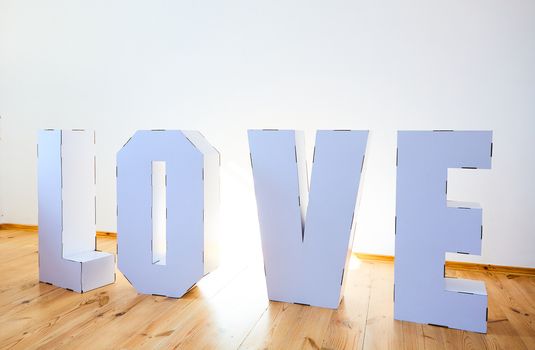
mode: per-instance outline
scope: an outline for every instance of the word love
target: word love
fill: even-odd
[[[248,137],[262,242],[267,289],[270,300],[332,308],[337,308],[341,300],[355,229],[355,211],[365,156],[368,131],[317,131],[310,181],[307,172],[303,133],[292,130],[249,130]],[[138,292],[179,298],[218,265],[217,222],[219,203],[219,152],[197,131],[153,130],[136,132],[117,154],[117,173],[118,267]],[[447,201],[447,168],[490,169],[492,153],[492,131],[399,131],[398,136],[394,317],[399,320],[433,324],[486,333],[487,296],[484,282],[444,278],[445,252],[480,254],[482,234],[482,210],[471,205]],[[79,292],[90,290],[115,282],[115,256],[96,250],[95,141],[94,132],[81,130],[44,130],[39,132],[38,159],[39,210],[39,269],[41,281]]]

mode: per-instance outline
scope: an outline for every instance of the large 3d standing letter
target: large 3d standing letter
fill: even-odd
[[[447,168],[462,168],[471,169],[490,168],[492,152],[492,131],[403,131],[398,133],[397,198],[396,228],[394,306],[395,319],[443,326],[477,332],[486,332],[487,295],[484,283],[479,281],[445,278],[445,252],[454,252],[466,254],[480,254],[482,234],[482,210],[472,203],[464,203],[447,201]]]
[[[219,154],[198,131],[155,130],[151,131],[138,131],[117,154],[118,250],[118,268],[140,293],[181,297],[205,275],[217,267],[218,261],[218,247],[215,230],[219,203]]]
[[[95,193],[96,177],[95,139],[93,131],[75,130],[41,130],[38,136],[38,188],[39,268],[40,281],[48,283],[79,292],[84,292],[115,282],[115,260],[114,255],[96,250],[95,234],[96,230],[96,198]]]
[[[337,308],[342,297],[342,287],[353,241],[354,215],[368,132],[364,131],[318,131],[314,150],[313,167],[309,192],[303,133],[290,130],[285,131],[271,130],[249,130],[249,141],[261,235],[268,295],[271,300],[333,308]]]

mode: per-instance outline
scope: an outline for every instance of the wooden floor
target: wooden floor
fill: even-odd
[[[38,282],[37,251],[37,235],[33,232],[0,229],[0,348],[28,349],[33,348],[126,349],[134,348],[235,349],[404,349],[535,349],[535,277],[485,272],[448,271],[448,275],[482,280],[486,282],[489,295],[489,311],[488,334],[484,335],[437,327],[392,320],[393,264],[352,259],[344,297],[338,311],[267,301],[263,271],[260,261],[247,266],[230,263],[207,276],[181,300],[138,294],[118,271],[116,284],[83,294],[79,294]],[[98,237],[98,245],[100,250],[115,251],[115,238]]]

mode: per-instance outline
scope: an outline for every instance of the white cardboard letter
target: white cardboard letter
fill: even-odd
[[[368,132],[364,131],[317,131],[311,183],[309,191],[303,132],[270,130],[249,130],[249,142],[262,242],[267,287],[270,300],[304,304],[336,309],[342,297],[343,282],[353,243],[354,215]]]
[[[95,165],[95,139],[93,131],[75,130],[41,130],[38,136],[38,183],[39,271],[40,281],[79,292],[84,292],[115,282],[115,259],[113,254],[97,251],[95,236],[96,228]]]
[[[215,269],[218,263],[218,246],[216,235],[219,200],[219,154],[199,132],[171,130],[138,131],[117,154],[118,267],[139,293],[162,295],[178,298],[182,296],[206,274]]]
[[[395,319],[443,326],[477,332],[486,332],[487,295],[484,282],[451,278],[445,278],[445,252],[455,252],[469,254],[480,254],[482,234],[482,211],[476,204],[447,201],[447,168],[466,168],[473,169],[490,168],[492,152],[492,131],[399,131],[398,136],[395,268],[394,311]]]

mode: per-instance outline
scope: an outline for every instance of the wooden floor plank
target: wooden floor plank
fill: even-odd
[[[194,302],[186,314],[180,320],[181,326],[169,336],[162,339],[157,347],[170,348],[205,348],[236,349],[250,330],[259,319],[267,307],[268,303],[263,280],[263,268],[261,264],[255,264],[241,273],[225,288],[212,298],[208,298],[203,302]],[[235,297],[240,294],[240,298]]]
[[[262,314],[260,318],[239,346],[239,349],[246,349],[250,350],[255,349],[274,349],[272,343],[274,336],[275,330],[279,329],[279,326],[282,319],[282,315],[291,304],[276,302],[270,302],[266,310]]]
[[[423,331],[423,325],[411,322],[407,322],[403,321],[402,324],[402,331],[403,343],[404,349],[413,350],[421,350],[425,349],[425,343]]]
[[[231,290],[231,285],[236,282],[237,277],[244,272],[243,267],[231,267],[217,270],[209,275],[199,282],[197,286],[180,299],[168,299],[173,302],[168,308],[161,313],[150,319],[146,318],[143,326],[133,332],[125,339],[118,339],[116,343],[117,347],[124,348],[153,348],[162,347],[166,340],[173,335],[182,334],[186,329],[186,334],[191,335],[191,328],[194,328],[200,322],[204,322],[211,316],[216,316],[208,311],[211,301],[221,292],[225,290]],[[117,326],[122,326],[124,322],[120,322]],[[208,310],[202,310],[203,307]],[[181,342],[177,341],[177,345]]]
[[[269,308],[263,313],[261,318],[255,325],[255,327],[240,346],[244,349],[258,349],[262,348],[279,349],[319,349],[322,343],[330,321],[333,311],[329,309],[313,307],[295,304],[290,304],[279,302],[271,302]]]
[[[80,294],[38,282],[37,251],[37,236],[32,231],[0,230],[0,348],[25,349],[41,348],[74,349],[130,349],[134,348],[175,349],[478,349],[535,349],[535,277],[497,272],[447,269],[448,276],[486,281],[489,298],[488,334],[481,334],[393,320],[393,263],[361,261],[352,257],[346,283],[344,297],[338,310],[334,310],[268,301],[261,261],[244,264],[227,264],[202,279],[197,286],[180,299],[138,294],[118,270],[117,283],[86,293]],[[117,250],[115,237],[98,237],[98,249],[111,252]]]
[[[399,349],[403,348],[403,336],[402,321],[394,320],[393,313],[393,286],[394,282],[393,265],[389,263],[375,262],[371,264],[371,272],[372,277],[371,288],[371,294],[367,316],[364,344],[364,349]]]
[[[497,283],[494,277],[498,274],[488,273],[481,273],[465,271],[458,272],[460,278],[479,280],[485,281],[488,297],[488,313],[487,334],[485,338],[488,348],[509,349],[526,349],[525,345],[520,338],[516,330],[504,310],[506,306],[505,301],[500,290],[502,288],[501,284]]]
[[[497,290],[505,304],[501,304],[504,312],[516,331],[520,338],[528,349],[535,349],[535,310],[527,299],[517,289],[510,279],[503,275],[495,275],[494,278],[500,283],[500,287]]]
[[[329,349],[359,349],[363,347],[364,337],[368,312],[368,308],[371,292],[371,282],[370,269],[367,262],[360,262],[356,257],[352,257],[350,261],[350,267],[346,283],[344,294],[351,297],[344,297],[338,309],[333,312],[328,328],[323,341],[322,348]]]

